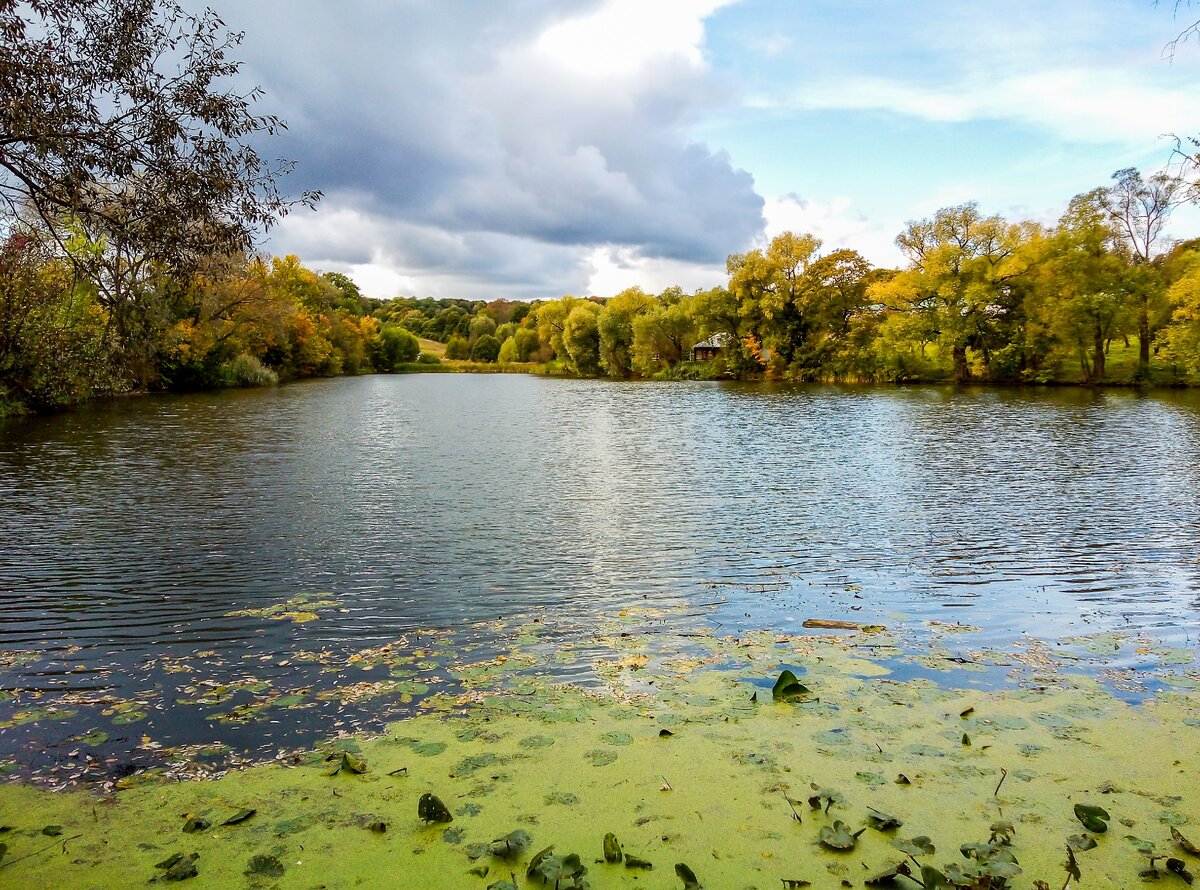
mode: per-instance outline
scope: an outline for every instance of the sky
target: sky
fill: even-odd
[[[349,273],[371,297],[416,296],[527,299],[590,294],[608,296],[634,284],[654,293],[676,284],[688,291],[722,284],[726,255],[762,246],[781,230],[812,232],[831,250],[850,246],[881,267],[902,263],[893,241],[906,222],[972,199],[986,212],[1053,223],[1073,195],[1104,185],[1118,168],[1160,169],[1171,160],[1172,135],[1200,135],[1200,43],[1184,43],[1171,57],[1164,47],[1191,20],[1169,0],[1011,0],[991,5],[945,0],[281,0],[208,0],[231,28],[245,31],[242,77],[266,90],[256,110],[282,115],[290,128],[261,147],[264,154],[296,161],[287,189],[319,188],[325,195],[316,211],[296,210],[270,233],[267,251],[298,254],[309,268]],[[1200,235],[1200,211],[1177,212],[1170,234],[1180,238]]]

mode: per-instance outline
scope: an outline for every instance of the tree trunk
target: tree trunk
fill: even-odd
[[[1138,330],[1139,346],[1139,353],[1137,375],[1138,381],[1149,381],[1149,373],[1151,337],[1149,321],[1149,315],[1148,296],[1142,295],[1139,302]]]
[[[1105,339],[1098,325],[1094,332],[1093,355],[1092,367],[1089,383],[1095,385],[1101,383],[1104,377],[1106,357],[1105,350]]]
[[[965,345],[955,345],[953,349],[954,379],[955,383],[966,383],[970,381],[970,370],[967,361],[967,350]]]

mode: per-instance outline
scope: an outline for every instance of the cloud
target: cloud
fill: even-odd
[[[1139,80],[1128,71],[1087,68],[1054,68],[994,78],[970,79],[933,87],[874,77],[854,77],[838,81],[808,84],[784,103],[803,110],[883,110],[937,122],[959,122],[977,120],[1009,120],[1043,128],[1073,142],[1146,144],[1158,141],[1167,132],[1188,132],[1200,115],[1200,96],[1181,85],[1173,88]]]
[[[762,203],[749,173],[735,169],[727,155],[690,139],[692,124],[709,109],[730,100],[704,60],[705,19],[730,0],[664,0],[649,5],[631,0],[524,0],[514,3],[466,0],[454,4],[366,0],[353,4],[275,0],[245,5],[219,0],[230,26],[245,30],[246,77],[265,86],[268,106],[288,120],[289,130],[266,149],[298,161],[290,188],[319,187],[328,196],[316,214],[291,216],[272,236],[271,248],[349,266],[381,266],[422,293],[462,285],[464,296],[491,296],[493,289],[545,295],[553,289],[584,290],[594,250],[611,248],[640,260],[709,265],[749,243],[763,228]]]
[[[709,289],[726,283],[727,275],[724,263],[707,265],[640,256],[634,251],[609,245],[596,248],[590,253],[587,260],[589,272],[586,295],[611,296],[636,285],[649,293],[660,293],[670,287],[677,286],[689,293],[701,289]]]
[[[822,254],[845,248],[857,250],[872,263],[882,267],[893,267],[903,260],[893,241],[901,227],[895,220],[891,224],[870,218],[847,197],[839,197],[827,202],[814,201],[792,193],[767,199],[764,211],[766,221],[765,240],[786,231],[814,234],[823,241]]]

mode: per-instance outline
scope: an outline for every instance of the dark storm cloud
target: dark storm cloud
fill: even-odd
[[[634,248],[640,256],[718,263],[730,251],[742,249],[762,229],[762,203],[748,174],[733,169],[726,155],[688,141],[688,126],[713,101],[717,89],[701,65],[667,54],[625,77],[600,78],[564,69],[533,46],[539,34],[557,22],[598,8],[597,0],[546,0],[518,2],[365,2],[333,4],[308,0],[246,4],[214,0],[230,27],[246,30],[244,75],[268,91],[261,107],[282,114],[290,129],[269,144],[268,152],[298,161],[288,189],[319,188],[328,196],[317,215],[293,219],[280,231],[312,257],[351,263],[393,261],[412,273],[439,272],[451,264],[474,279],[503,281],[524,276],[544,277],[530,263],[507,260],[505,250],[522,250],[552,264],[542,284],[583,273],[582,255],[594,245],[613,244]],[[352,209],[360,215],[354,243],[317,221],[324,213]]]

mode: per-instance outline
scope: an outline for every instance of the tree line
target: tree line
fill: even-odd
[[[763,248],[728,256],[726,285],[688,295],[675,287],[654,296],[635,286],[609,299],[571,297],[525,304],[470,304],[398,299],[380,310],[382,317],[426,337],[447,342],[447,357],[537,363],[580,376],[637,377],[768,377],[801,381],[1186,384],[1200,382],[1200,240],[1164,244],[1161,239],[1172,209],[1193,196],[1193,186],[1183,177],[1163,172],[1146,178],[1135,169],[1118,170],[1109,185],[1075,197],[1053,226],[984,215],[974,202],[945,208],[930,218],[909,223],[895,241],[908,262],[900,269],[878,269],[852,248],[823,252],[821,240],[810,234],[782,233]],[[707,362],[692,362],[692,346],[714,336],[720,352]]]
[[[1169,210],[1189,193],[1185,180],[1123,169],[1109,186],[1075,197],[1054,227],[984,215],[974,203],[949,207],[907,225],[896,241],[908,261],[901,269],[878,269],[852,248],[827,251],[813,234],[782,233],[761,249],[728,256],[725,285],[688,294],[676,286],[656,295],[633,287],[609,298],[568,296],[530,302],[366,298],[347,275],[310,271],[294,256],[270,259],[241,254],[208,257],[181,272],[150,265],[117,309],[105,299],[101,285],[78,270],[105,249],[79,231],[62,241],[34,229],[12,230],[0,250],[0,399],[37,410],[62,406],[106,393],[148,388],[183,390],[264,384],[306,377],[418,369],[441,361],[419,338],[444,344],[444,358],[570,375],[618,378],[769,378],[801,381],[1187,384],[1200,382],[1200,240],[1160,245]],[[720,347],[715,357],[693,361],[693,346],[706,339]]]
[[[308,270],[297,257],[269,258],[255,253],[261,235],[295,206],[315,206],[317,192],[288,199],[280,189],[289,164],[264,160],[254,146],[286,124],[253,108],[260,95],[229,86],[240,66],[229,57],[241,41],[210,11],[193,15],[175,0],[0,0],[0,243],[0,412],[53,409],[111,393],[259,385],[303,377],[421,369],[446,361],[582,376],[680,378],[768,378],[807,381],[1186,384],[1200,382],[1200,241],[1166,244],[1162,238],[1173,208],[1196,197],[1196,184],[1180,173],[1117,172],[1110,183],[1075,198],[1054,226],[987,216],[971,202],[907,225],[895,240],[906,261],[899,269],[876,268],[854,249],[827,250],[811,233],[782,233],[761,248],[728,256],[725,284],[689,294],[676,287],[654,295],[635,287],[609,298],[572,296],[530,302],[367,298],[346,275]],[[699,340],[713,347],[700,357],[693,350]]]

